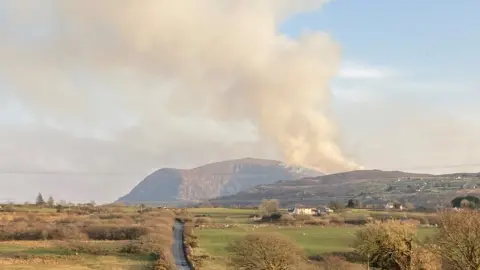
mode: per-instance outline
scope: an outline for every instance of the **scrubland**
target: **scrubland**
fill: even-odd
[[[172,257],[171,253],[172,235],[172,227],[177,213],[167,209],[126,207],[124,206],[110,205],[108,206],[78,206],[53,209],[39,206],[17,206],[3,207],[3,212],[0,212],[0,269],[172,269]]]
[[[170,209],[115,205],[99,206],[82,206],[53,208],[39,206],[3,208],[0,214],[0,269],[175,269],[172,256],[172,227],[176,219],[185,223],[184,240],[188,258],[196,269],[221,270],[231,267],[235,269],[324,269],[365,269],[368,261],[372,268],[397,269],[418,269],[429,270],[448,269],[477,269],[476,259],[480,254],[476,254],[457,262],[454,256],[465,249],[480,250],[480,216],[479,212],[467,209],[457,212],[376,211],[360,209],[343,209],[337,212],[320,216],[292,215],[281,209],[268,210],[260,207],[256,209],[210,208]],[[262,252],[266,254],[262,259],[256,255]]]

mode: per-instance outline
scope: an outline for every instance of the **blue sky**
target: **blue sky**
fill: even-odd
[[[479,75],[480,55],[480,18],[478,14],[480,2],[475,0],[447,1],[423,0],[388,1],[376,0],[365,1],[347,0],[337,0],[325,5],[323,9],[300,15],[286,22],[281,28],[283,32],[294,37],[306,30],[320,30],[328,32],[342,47],[344,64],[356,63],[373,72],[377,71],[378,79],[387,71],[396,75],[383,80],[355,81],[336,80],[334,91],[341,92],[342,86],[355,85],[355,97],[368,95],[383,99],[404,100],[411,103],[418,102],[441,108],[446,112],[452,109],[458,113],[458,107],[474,107],[480,99],[480,79]],[[465,114],[459,117],[471,117]],[[453,105],[448,108],[445,104]]]
[[[379,0],[360,1],[352,0],[337,0],[325,5],[323,9],[307,14],[300,15],[283,25],[281,30],[293,36],[300,34],[303,29],[323,29],[332,35],[342,46],[345,59],[363,59],[374,65],[391,66],[420,73],[416,76],[436,77],[440,76],[455,79],[473,78],[480,59],[480,18],[478,14],[480,7],[480,2],[473,0],[450,1],[422,0],[387,1]]]
[[[453,1],[415,0],[393,1],[371,0],[367,1],[345,0],[337,0],[325,5],[323,9],[299,15],[285,23],[281,28],[282,32],[294,37],[306,30],[320,30],[328,32],[342,47],[344,64],[355,62],[372,69],[383,69],[396,73],[396,78],[392,78],[387,82],[388,86],[380,86],[377,95],[390,95],[394,98],[429,99],[431,103],[460,103],[473,106],[480,97],[480,80],[479,76],[480,54],[480,18],[478,14],[480,2],[473,0]],[[370,84],[367,92],[375,91]]]

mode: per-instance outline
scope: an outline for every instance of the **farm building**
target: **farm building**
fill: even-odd
[[[288,210],[290,214],[295,215],[316,215],[317,213],[317,209],[314,207],[299,205],[295,205],[295,207],[291,208]]]

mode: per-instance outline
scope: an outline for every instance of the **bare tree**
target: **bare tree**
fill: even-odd
[[[49,196],[48,201],[47,199],[47,204],[49,207],[53,207],[55,204],[55,202],[52,196]]]
[[[265,233],[259,234],[255,234],[249,234],[242,238],[231,243],[227,248],[230,255],[229,258],[229,266],[234,269],[251,270],[295,270],[306,261],[303,249],[291,240],[279,234],[271,233]]]
[[[277,200],[263,200],[259,207],[260,210],[266,215],[270,215],[274,213],[278,212],[279,206],[279,201]]]
[[[381,269],[396,270],[430,270],[439,269],[440,265],[439,258],[435,256],[425,248],[421,246],[416,236],[417,230],[413,224],[403,223],[399,221],[390,220],[385,222],[368,223],[363,230],[358,231],[355,246],[358,252],[365,257],[369,257],[371,265]]]
[[[333,256],[328,256],[324,258],[324,262],[323,264],[324,270],[349,270],[351,269],[347,262],[343,259],[339,257]]]
[[[469,200],[465,199],[464,199],[462,200],[461,200],[460,204],[461,208],[470,208],[471,206],[471,204]]]
[[[441,256],[449,267],[449,269],[462,270],[476,270],[480,269],[480,213],[472,210],[464,210],[460,212],[443,211],[439,214],[441,222],[440,232],[437,237],[434,245],[432,245],[435,252]]]

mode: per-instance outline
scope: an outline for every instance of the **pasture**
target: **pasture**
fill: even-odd
[[[406,212],[392,211],[378,211],[362,209],[353,209],[322,217],[308,217],[304,223],[288,224],[253,221],[250,217],[254,215],[261,215],[261,211],[254,209],[203,208],[192,208],[187,210],[196,218],[205,217],[209,218],[212,223],[208,225],[200,225],[195,231],[199,241],[199,247],[195,249],[196,255],[207,255],[211,258],[205,262],[208,269],[225,269],[224,261],[227,254],[226,246],[233,241],[249,233],[255,232],[259,233],[266,232],[280,233],[290,238],[303,247],[308,256],[314,257],[319,255],[354,252],[353,244],[356,238],[356,232],[364,226],[354,225],[358,220],[375,219],[379,220],[388,218],[405,219],[410,219],[420,224],[436,223],[437,216],[433,213]],[[420,239],[424,239],[435,234],[437,229],[433,227],[419,228],[418,235]],[[325,226],[317,226],[305,225],[310,221],[324,221]],[[286,214],[286,210],[282,208],[281,213]],[[223,224],[229,226],[217,226]]]
[[[251,227],[243,227],[220,229],[200,229],[196,231],[199,238],[200,246],[209,254],[215,256],[225,256],[226,252],[225,247],[232,241],[250,232],[273,232],[285,235],[294,240],[305,249],[308,255],[317,255],[325,253],[342,252],[346,252],[353,251],[352,246],[355,239],[355,233],[362,227],[358,226],[338,227],[315,227],[313,226],[299,227],[266,226],[255,229]],[[424,238],[428,236],[432,236],[437,230],[433,228],[421,228],[419,231],[419,237]]]

